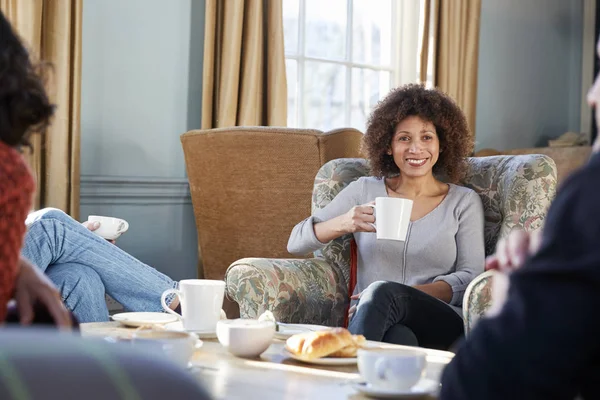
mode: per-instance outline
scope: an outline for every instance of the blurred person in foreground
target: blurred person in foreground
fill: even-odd
[[[600,140],[596,139],[589,163],[571,176],[560,189],[549,211],[543,231],[530,234],[516,230],[498,244],[496,254],[486,259],[487,269],[496,269],[509,275],[508,290],[494,316],[481,320],[459,348],[453,360],[444,371],[440,399],[488,399],[600,399],[600,319],[596,313],[600,308]],[[592,108],[600,104],[600,74],[588,94],[588,102]],[[600,126],[600,113],[596,112],[597,126]],[[600,40],[596,49],[600,57]]]
[[[54,112],[54,107],[50,102],[37,69],[31,62],[28,52],[15,33],[4,15],[0,12],[0,321],[19,322],[26,325],[35,322],[55,322],[59,327],[68,328],[73,324],[70,315],[63,304],[59,293],[47,277],[24,258],[19,255],[26,229],[24,222],[31,207],[31,202],[35,187],[34,179],[20,151],[23,146],[27,146],[29,136],[34,132],[43,132]],[[8,307],[12,299],[16,299],[16,307]]]

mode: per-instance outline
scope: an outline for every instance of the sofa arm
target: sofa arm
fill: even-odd
[[[486,271],[471,281],[465,292],[463,300],[463,311],[465,335],[468,335],[478,320],[484,315],[491,305],[492,297],[492,279],[493,271]]]
[[[227,296],[238,303],[241,317],[255,319],[267,310],[272,311],[277,321],[292,323],[307,323],[331,326],[341,326],[344,321],[344,314],[349,301],[348,289],[342,276],[323,259],[284,259],[244,258],[230,265],[225,276]]]

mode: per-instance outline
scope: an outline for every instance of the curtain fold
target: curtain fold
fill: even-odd
[[[63,210],[75,218],[79,218],[80,166],[80,112],[81,68],[81,38],[82,0],[0,0],[0,9],[9,20],[30,51],[33,61],[42,60],[51,65],[48,75],[47,89],[52,103],[57,104],[57,110],[45,135],[33,135],[32,140],[32,151],[26,151],[26,157],[36,177],[37,185],[36,197],[34,203],[35,208],[55,207]]]
[[[423,20],[420,44],[420,78],[422,82],[432,81],[434,85],[452,96],[465,113],[471,132],[475,135],[479,41],[481,0],[424,0]]]
[[[238,126],[285,126],[287,118],[287,87],[285,65],[282,11],[282,0],[206,0],[202,106],[202,129]]]

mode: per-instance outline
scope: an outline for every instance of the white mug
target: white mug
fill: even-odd
[[[225,282],[220,280],[188,279],[179,282],[179,289],[169,289],[164,292],[161,297],[161,303],[164,310],[181,318],[184,330],[196,332],[215,332],[217,322],[221,319],[225,288]],[[166,297],[173,293],[179,297],[182,314],[181,315],[171,309],[166,303]]]
[[[128,222],[122,219],[118,218],[111,217],[90,215],[88,218],[88,222],[100,222],[100,227],[92,232],[96,234],[105,239],[110,240],[116,240],[120,235],[128,230],[129,226]]]
[[[402,241],[406,240],[413,205],[413,201],[409,199],[386,197],[376,197],[375,204],[370,206],[374,208],[376,218],[375,225],[377,233],[377,239],[382,239]]]
[[[376,388],[396,391],[409,389],[418,383],[421,378],[425,375],[427,362],[425,352],[419,349],[404,348],[402,349],[359,349],[357,353],[357,362],[360,375],[370,384]]]

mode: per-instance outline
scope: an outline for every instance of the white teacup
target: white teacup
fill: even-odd
[[[375,205],[373,205],[376,220],[375,225],[377,233],[377,239],[385,239],[390,240],[405,241],[409,227],[413,201],[409,199],[396,198],[390,197],[377,197],[375,200]]]
[[[418,348],[412,349],[359,349],[357,353],[358,361],[358,368],[361,376],[370,384],[374,387],[386,390],[407,390],[414,386],[424,376],[426,368],[426,353]]]
[[[249,319],[236,319],[232,320],[222,320],[217,323],[217,337],[220,343],[231,353],[239,357],[257,357],[265,351],[270,345],[273,339],[275,332],[275,324],[271,321],[261,321]]]
[[[134,333],[132,339],[133,346],[143,351],[147,351],[164,356],[179,365],[183,366],[187,366],[195,350],[202,345],[198,338],[194,333],[154,330],[141,330]]]
[[[88,222],[92,223],[95,222],[99,222],[100,224],[99,228],[93,231],[96,234],[105,239],[110,240],[116,240],[120,235],[128,230],[129,226],[128,222],[122,219],[118,218],[111,217],[90,215],[88,218]]]
[[[169,289],[164,292],[161,297],[161,303],[164,310],[181,318],[184,329],[188,331],[210,333],[215,332],[217,322],[221,319],[223,314],[222,307],[225,289],[225,282],[220,280],[188,279],[179,282],[179,289]],[[171,309],[166,303],[166,297],[172,293],[176,294],[179,298],[182,313],[181,315]]]

